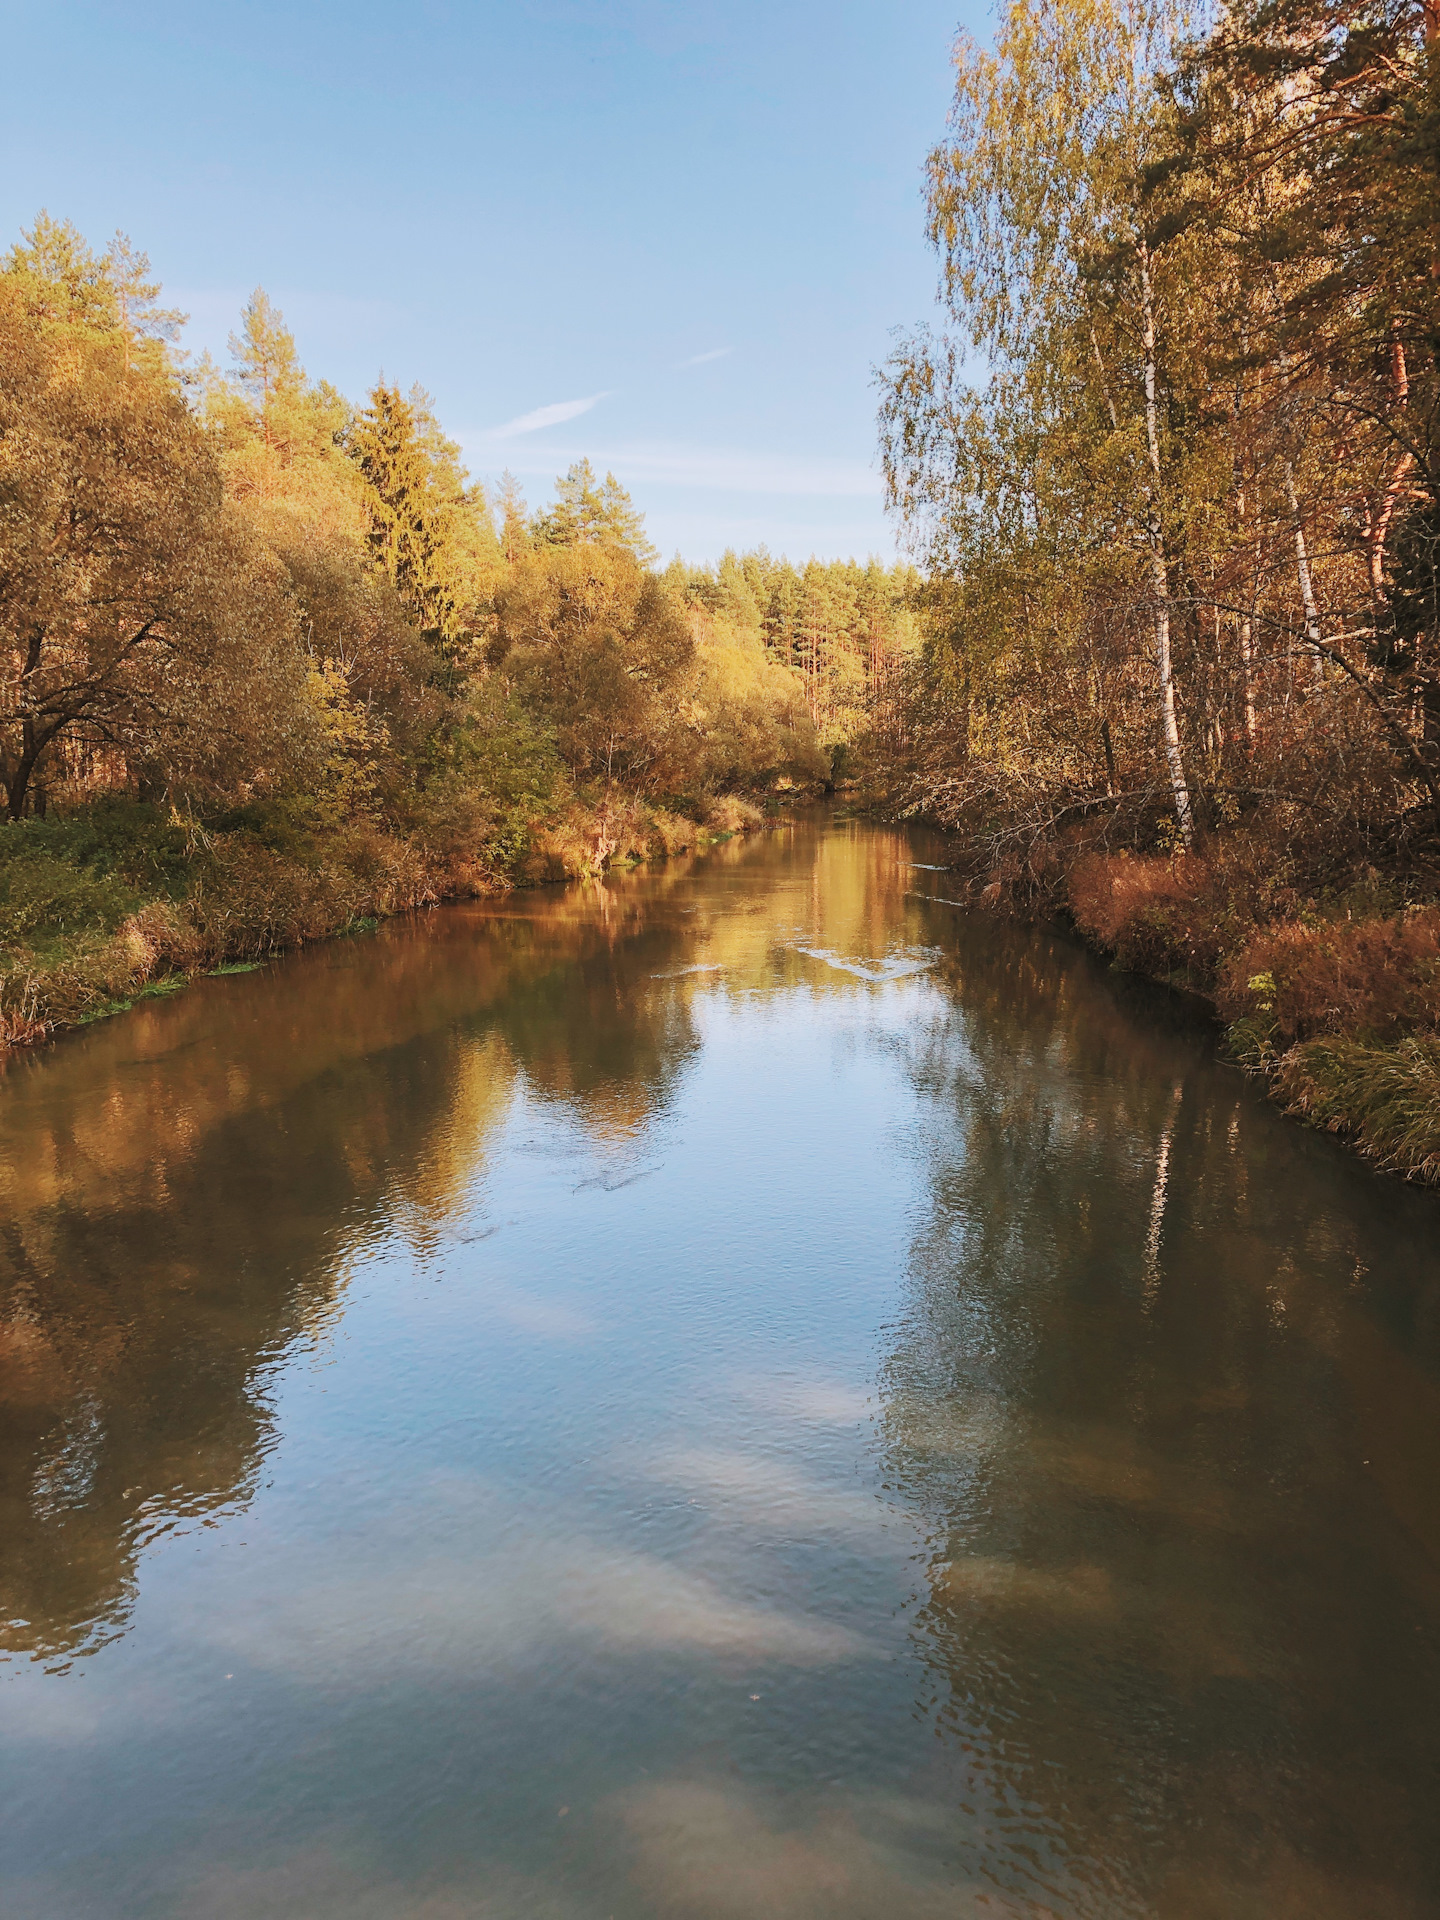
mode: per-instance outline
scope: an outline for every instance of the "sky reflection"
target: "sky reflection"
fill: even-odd
[[[1433,1201],[1397,1192],[1269,1112],[1183,1028],[1049,935],[973,921],[909,890],[924,841],[868,828],[803,826],[613,882],[432,914],[150,1007],[12,1068],[0,1102],[3,1703],[0,1868],[23,1920],[169,1915],[822,1916],[1421,1915],[1440,1891],[1433,1806],[1440,1609],[1425,1476],[1440,1453]]]

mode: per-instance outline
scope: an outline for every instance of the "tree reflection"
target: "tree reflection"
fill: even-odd
[[[518,1079],[572,1103],[579,1121],[603,1139],[654,1114],[694,1042],[683,1001],[647,993],[651,964],[674,962],[685,932],[649,925],[639,895],[608,914],[572,891],[530,899],[523,915],[456,909],[385,930],[377,940],[318,948],[263,976],[206,983],[184,999],[137,1012],[16,1065],[0,1108],[0,1431],[0,1609],[7,1647],[54,1657],[97,1642],[124,1622],[139,1548],[155,1529],[251,1496],[273,1435],[265,1382],[275,1363],[332,1314],[352,1251],[382,1229],[426,1245],[471,1197],[489,1138],[507,1111]]]
[[[1209,1057],[1204,1036],[1134,1021],[1093,963],[1046,937],[957,919],[944,938],[950,1001],[911,1045],[909,1069],[926,1102],[930,1212],[913,1244],[908,1308],[882,1372],[887,1457],[896,1493],[923,1514],[929,1547],[913,1626],[930,1678],[922,1706],[945,1736],[961,1802],[979,1816],[960,1866],[1049,1910],[1083,1913],[1406,1913],[1440,1875],[1431,1811],[1394,1784],[1435,1777],[1434,1673],[1417,1691],[1416,1624],[1434,1601],[1436,1527],[1410,1482],[1440,1457],[1440,1404],[1417,1323],[1434,1310],[1433,1201],[1392,1192],[1268,1111]]]

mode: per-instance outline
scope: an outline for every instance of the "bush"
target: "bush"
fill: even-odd
[[[735,794],[725,794],[714,797],[705,810],[704,823],[710,832],[732,834],[757,830],[765,824],[765,814],[759,806]]]
[[[43,855],[6,861],[0,868],[0,945],[6,946],[89,930],[114,930],[135,904],[134,892],[114,877],[95,873]]]
[[[1285,925],[1268,930],[1252,940],[1222,969],[1216,997],[1221,1013],[1234,1023],[1266,1016],[1273,1042],[1282,1045],[1330,1034],[1347,1034],[1375,1044],[1393,1040],[1399,1035],[1440,1026],[1440,909],[1431,908],[1380,919]]]
[[[1216,876],[1209,861],[1197,855],[1156,857],[1092,854],[1081,857],[1069,872],[1066,891],[1071,913],[1079,930],[1112,952],[1121,966],[1163,978],[1182,973],[1200,983],[1206,980],[1219,955],[1227,900],[1223,893],[1217,898]]]
[[[149,893],[169,891],[184,883],[186,833],[148,805],[114,801],[72,818],[31,819],[0,825],[0,946],[49,945],[87,933],[112,933]]]

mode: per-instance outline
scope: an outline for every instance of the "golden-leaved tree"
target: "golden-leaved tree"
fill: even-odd
[[[0,773],[11,818],[20,818],[34,792],[42,807],[48,783],[108,757],[142,784],[167,785],[194,794],[263,789],[297,774],[306,754],[302,644],[281,571],[226,498],[216,452],[160,355],[137,352],[133,311],[128,322],[106,267],[62,229],[63,258],[54,229],[41,225],[28,249],[18,249],[0,278],[0,644],[6,659],[0,725]]]

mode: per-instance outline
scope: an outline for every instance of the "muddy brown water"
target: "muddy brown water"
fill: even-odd
[[[1383,1180],[1270,1109],[1182,1014],[1062,941],[958,910],[923,837],[823,819],[607,882],[439,911],[189,990],[8,1064],[0,1092],[0,1899],[10,1920],[412,1920],[968,1920],[968,1916],[1422,1920],[1440,1904],[1440,1202]]]

